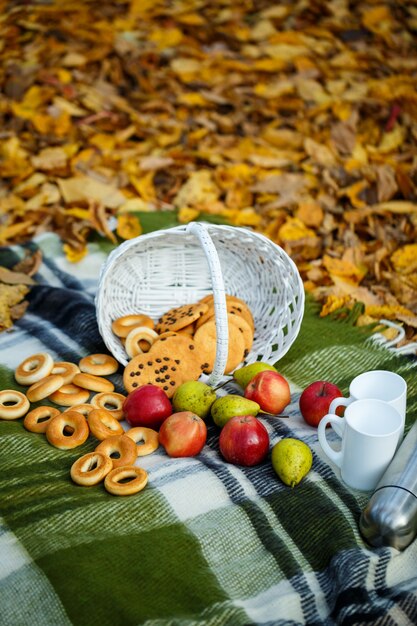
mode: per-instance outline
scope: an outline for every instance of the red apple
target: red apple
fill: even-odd
[[[257,402],[260,406],[261,411],[274,415],[280,414],[291,401],[290,388],[288,382],[282,375],[275,371],[266,370],[258,373],[254,377],[248,384],[245,389],[244,396],[248,399]]]
[[[300,397],[299,403],[300,411],[304,419],[309,425],[317,427],[320,421],[329,411],[329,406],[333,399],[343,395],[340,389],[333,383],[325,381],[315,381],[305,388]]]
[[[133,427],[139,426],[151,428],[157,430],[166,418],[171,415],[173,411],[171,403],[164,390],[157,386],[151,384],[147,384],[137,388],[127,396],[123,404],[123,408],[124,416],[129,425]]]
[[[225,460],[233,464],[245,466],[251,466],[256,465],[263,461],[267,455],[269,450],[269,437],[268,432],[264,425],[254,415],[247,415],[243,416],[234,416],[227,422],[220,433],[219,442],[220,451]]]
[[[164,421],[159,431],[159,441],[167,453],[171,457],[189,457],[196,456],[201,451],[205,444],[207,437],[207,428],[205,422],[197,415],[189,411],[174,413]]]

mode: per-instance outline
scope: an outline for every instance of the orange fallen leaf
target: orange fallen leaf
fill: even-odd
[[[417,244],[408,244],[397,249],[391,256],[391,261],[396,272],[403,274],[410,274],[417,269]]]
[[[142,234],[143,231],[142,226],[138,217],[134,215],[126,213],[127,214],[118,215],[116,231],[119,237],[126,240],[135,238]]]

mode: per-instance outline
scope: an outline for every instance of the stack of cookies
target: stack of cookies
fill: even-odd
[[[170,309],[154,324],[152,320],[143,315],[132,315],[114,320],[112,327],[113,331],[123,342],[131,359],[125,369],[123,378],[126,391],[130,392],[142,385],[150,383],[159,386],[171,397],[179,385],[190,380],[197,380],[202,373],[208,374],[213,370],[216,353],[216,327],[213,295],[209,295],[196,303],[184,305]],[[228,319],[229,347],[225,374],[230,373],[242,362],[251,349],[254,336],[254,320],[248,305],[242,300],[234,296],[226,295],[226,304]]]

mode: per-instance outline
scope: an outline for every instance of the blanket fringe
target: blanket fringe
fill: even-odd
[[[379,323],[396,330],[398,334],[391,340],[386,339],[381,333],[376,333],[369,338],[372,341],[388,349],[392,352],[398,355],[417,355],[417,342],[413,342],[397,347],[400,342],[405,338],[405,329],[400,325],[387,319],[380,319]]]

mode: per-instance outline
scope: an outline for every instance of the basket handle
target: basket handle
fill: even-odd
[[[228,355],[228,321],[226,305],[226,296],[222,272],[220,262],[216,248],[210,236],[207,228],[204,224],[196,222],[190,222],[186,228],[186,233],[191,233],[197,237],[201,245],[206,257],[210,271],[214,301],[216,332],[216,354],[214,366],[208,380],[208,384],[215,385],[222,379],[226,366]]]

